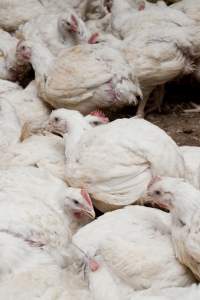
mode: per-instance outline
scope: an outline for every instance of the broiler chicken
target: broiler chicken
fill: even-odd
[[[200,255],[199,257],[200,249],[200,237],[199,233],[200,229],[200,191],[196,189],[188,183],[180,179],[164,177],[162,178],[155,178],[149,188],[149,195],[152,199],[152,203],[157,203],[160,207],[164,207],[170,210],[172,217],[172,237],[176,255],[180,262],[191,270],[198,280],[200,280]]]
[[[28,251],[31,252],[33,262],[31,266],[24,267],[21,271],[16,274],[7,276],[4,280],[1,280],[0,285],[0,291],[2,299],[13,300],[13,299],[22,300],[34,300],[38,299],[47,300],[64,300],[68,299],[73,300],[95,300],[91,296],[88,286],[81,276],[84,273],[79,274],[78,270],[70,268],[64,269],[59,267],[46,255],[41,251],[36,252],[37,248],[29,247]]]
[[[127,0],[123,1],[117,0],[113,0],[113,3],[111,11],[111,28],[113,33],[118,37],[123,39],[128,36],[131,32],[135,32],[136,29],[140,28],[147,27],[147,21],[149,25],[153,22],[161,22],[167,19],[167,17],[163,19],[164,18],[160,14],[159,21],[155,19],[156,10],[166,12],[163,8],[162,0],[155,4],[150,3],[146,1],[138,0],[139,1]]]
[[[0,160],[0,168],[6,168],[12,166],[20,167],[23,166],[34,166],[40,169],[46,170],[56,177],[65,180],[65,163],[64,146],[64,142],[62,138],[56,135],[52,134],[46,134],[38,135],[40,134],[30,136],[20,143],[16,143],[14,147],[9,147],[6,152],[2,153]],[[25,137],[24,131],[22,136]]]
[[[89,113],[98,108],[119,108],[129,104],[136,104],[141,98],[141,92],[137,80],[121,54],[117,49],[113,49],[106,45],[84,45],[76,46],[61,52],[58,58],[54,58],[48,49],[41,43],[34,44],[25,40],[19,46],[17,50],[21,55],[21,57],[28,57],[25,61],[30,61],[35,71],[37,85],[39,96],[44,100],[56,108],[65,107],[78,110],[85,114]]]
[[[171,240],[171,218],[169,214],[156,209],[139,206],[128,206],[128,207],[104,214],[96,220],[80,229],[73,237],[72,242],[90,256],[95,258],[99,264],[99,268],[96,272],[101,272],[101,270],[106,268],[111,277],[124,295],[134,290],[138,291],[140,290],[154,288],[159,289],[171,286],[186,286],[195,281],[190,272],[179,263],[176,259]],[[95,291],[102,291],[108,282],[104,280],[104,276],[100,276],[98,284],[100,288]],[[94,299],[104,299],[99,297]],[[122,297],[121,299],[128,299]],[[109,290],[113,287],[110,286]]]
[[[90,33],[85,24],[77,14],[73,11],[69,9],[66,13],[54,14],[42,14],[32,19],[18,29],[17,36],[23,38],[21,39],[29,40],[33,42],[43,42],[53,55],[58,55],[59,51],[75,45],[81,43],[87,42],[90,36]]]
[[[183,75],[190,74],[194,71],[194,65],[199,54],[199,30],[197,25],[183,13],[166,7],[166,8],[147,9],[141,12],[135,13],[129,31],[125,28],[127,33],[124,41],[123,50],[124,54],[130,65],[132,65],[134,74],[137,74],[143,93],[143,101],[140,102],[137,113],[138,116],[144,116],[144,109],[147,101],[151,93],[156,87]]]
[[[12,36],[7,32],[0,29],[0,79],[4,79],[12,81],[16,81],[24,74],[22,73],[28,72],[29,67],[28,64],[24,63],[18,58],[16,54],[16,50],[19,40]]]
[[[167,134],[158,127],[144,120],[135,118],[129,119],[120,119],[91,129],[84,118],[79,112],[63,109],[59,109],[52,112],[49,121],[49,129],[60,134],[64,134],[65,144],[66,166],[66,178],[71,186],[83,187],[87,189],[94,199],[98,209],[105,211],[118,208],[122,206],[134,203],[144,196],[147,187],[153,175],[168,175],[176,177],[184,177],[184,161],[176,144]]]
[[[0,3],[1,8],[0,13],[0,27],[8,31],[13,31],[17,30],[20,25],[24,23],[41,14],[50,13],[59,13],[65,11],[71,7],[72,1],[60,0],[27,0],[23,1],[13,0],[1,0]],[[79,10],[80,1],[78,0],[78,2],[73,0],[74,7],[75,5]]]
[[[15,108],[18,117],[20,121],[21,127],[26,123],[32,123],[32,126],[36,125],[43,124],[50,114],[50,110],[47,106],[37,95],[37,91],[36,86],[34,80],[23,90],[18,84],[12,84],[8,81],[0,80],[0,92],[2,101],[9,103]]]
[[[0,233],[0,238],[9,240],[9,236],[13,240],[17,239],[16,243],[22,243],[22,249],[16,245],[16,252],[11,248],[9,253],[6,252],[7,242],[1,244],[1,276],[5,275],[4,265],[9,264],[7,271],[9,274],[9,267],[13,272],[23,264],[29,255],[28,252],[23,259],[23,244],[39,248],[50,255],[61,268],[66,265],[67,250],[71,235],[82,225],[89,222],[90,219],[96,217],[91,200],[86,191],[78,189],[69,188],[60,180],[54,177],[47,172],[39,170],[33,167],[13,168],[8,169],[0,171],[0,184],[1,188],[0,203],[1,210]],[[22,254],[18,253],[17,251],[22,251]]]
[[[46,170],[56,177],[57,177],[65,181],[65,151],[64,142],[62,138],[56,135],[50,133],[46,131],[47,122],[36,122],[34,118],[32,123],[31,121],[31,117],[29,123],[25,123],[22,129],[17,131],[17,127],[13,129],[12,135],[8,135],[7,138],[10,144],[6,145],[6,151],[2,150],[0,161],[0,168],[5,168],[13,166],[34,166],[40,169]],[[89,115],[85,116],[85,120],[89,128],[98,126],[110,122],[103,113],[97,111]],[[21,142],[17,142],[13,137],[14,132],[18,132],[18,139],[20,136]],[[2,136],[5,131],[5,127],[0,126],[0,130],[2,130]],[[18,107],[19,111],[21,106]],[[7,128],[7,122],[6,125],[6,130]],[[12,124],[9,123],[10,127]],[[35,134],[33,134],[35,130]]]
[[[161,86],[167,82],[183,75],[193,73],[195,63],[199,56],[199,29],[196,23],[180,11],[165,6],[163,7],[158,5],[154,7],[141,10],[133,9],[129,1],[121,1],[115,0],[113,6],[111,18],[113,32],[124,39],[121,47],[125,57],[133,69],[134,74],[137,74],[143,93],[143,101],[140,101],[137,113],[137,115],[143,117],[145,105],[153,90],[157,87]]]

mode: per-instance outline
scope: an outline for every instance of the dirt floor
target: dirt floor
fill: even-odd
[[[193,79],[188,77],[175,82],[166,85],[165,90],[165,95],[163,103],[161,107],[161,112],[157,112],[155,111],[145,116],[145,118],[163,129],[175,140],[178,145],[200,146],[200,112],[190,113],[185,113],[184,110],[193,108],[191,102],[195,103],[200,105],[200,84]],[[133,107],[129,107],[115,113],[105,112],[108,117],[112,120],[118,118],[128,117],[132,117],[136,111]],[[151,105],[149,102],[149,109]]]
[[[178,145],[200,146],[200,113],[189,113],[187,114],[179,112],[172,112],[174,113],[166,114],[159,114],[153,113],[155,114],[150,114],[147,118],[148,120],[157,125],[163,129],[175,140]]]
[[[190,113],[185,113],[183,109],[188,109],[192,108],[191,103],[192,102],[200,105],[200,84],[196,82],[192,82],[190,78],[186,78],[181,81],[171,84],[166,87],[166,92],[163,105],[162,106],[161,113],[156,112],[149,114],[146,118],[163,129],[176,141],[178,145],[187,145],[200,146],[200,112]]]

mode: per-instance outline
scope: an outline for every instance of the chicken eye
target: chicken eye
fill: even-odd
[[[22,46],[21,49],[24,50],[26,49],[25,46]]]
[[[95,121],[92,123],[96,126],[100,125],[101,123],[99,121]]]
[[[57,118],[56,116],[54,119],[55,122],[58,122],[59,120],[58,116]]]
[[[161,192],[158,190],[156,190],[155,193],[155,195],[161,195]]]
[[[76,200],[73,200],[73,203],[77,205],[80,203]]]

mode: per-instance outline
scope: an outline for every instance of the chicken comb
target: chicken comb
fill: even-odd
[[[75,26],[78,26],[78,22],[76,17],[72,14],[71,17],[71,19]]]
[[[147,187],[148,190],[152,185],[161,180],[161,178],[162,177],[156,176],[152,178],[149,183]]]
[[[99,33],[96,33],[92,34],[88,40],[88,43],[91,44],[95,44],[99,35]]]
[[[82,196],[86,201],[89,205],[91,207],[93,207],[92,201],[88,193],[85,189],[81,189],[81,194]]]
[[[145,10],[145,2],[144,1],[140,1],[138,5],[138,10],[140,11]]]
[[[107,117],[106,116],[102,111],[98,110],[91,112],[90,115],[98,117],[104,121],[102,122],[108,123],[109,122],[109,118]]]

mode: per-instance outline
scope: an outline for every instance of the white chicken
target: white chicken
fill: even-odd
[[[12,36],[7,32],[0,29],[0,79],[4,79],[13,81],[17,81],[19,78],[24,73],[28,71],[29,67],[25,62],[25,64],[17,57],[16,52],[16,48],[19,41],[19,40]]]
[[[33,265],[25,268],[16,274],[7,276],[5,280],[1,280],[0,285],[0,291],[2,299],[13,300],[13,299],[22,300],[34,300],[38,299],[47,300],[64,300],[68,299],[73,300],[95,300],[90,295],[87,283],[81,277],[76,270],[67,269],[63,269],[59,268],[55,263],[48,258],[42,252],[38,253],[35,251],[37,255]],[[34,249],[29,249],[32,253]]]
[[[195,62],[199,55],[199,29],[195,22],[193,21],[183,13],[177,10],[168,8],[164,8],[150,9],[135,13],[130,26],[129,22],[126,23],[126,27],[123,28],[126,34],[126,38],[123,44],[123,52],[130,65],[134,67],[134,74],[137,74],[143,93],[143,101],[140,102],[137,112],[138,116],[143,116],[146,103],[150,95],[157,85],[159,86],[180,76],[187,74],[191,74],[194,70]]]
[[[12,0],[0,0],[1,11],[0,12],[0,27],[8,31],[14,31],[22,24],[41,14],[48,13],[57,13],[62,12],[68,9],[71,5],[72,1],[60,0],[28,0],[24,1]],[[79,9],[80,1],[73,1],[75,6],[77,5],[77,9]]]
[[[21,125],[22,127],[26,122],[31,123],[41,124],[46,121],[49,115],[50,110],[47,106],[37,95],[37,91],[36,86],[33,80],[25,89],[19,88],[21,87],[17,85],[4,80],[0,80],[0,97],[1,101],[7,102],[11,104],[15,109]]]
[[[130,68],[118,50],[113,49],[106,45],[87,45],[76,46],[61,52],[58,58],[54,58],[50,51],[40,43],[34,44],[25,40],[19,46],[17,50],[21,54],[21,58],[28,55],[29,59],[24,61],[30,61],[35,71],[38,92],[42,99],[49,103],[55,108],[64,107],[80,110],[84,114],[89,113],[97,108],[121,107],[130,104],[136,104],[141,98],[141,92],[136,78],[131,72]],[[40,63],[42,59],[43,64]]]
[[[155,18],[154,14],[157,15],[159,11],[165,11],[162,7],[166,7],[162,0],[157,2],[159,3],[154,4],[141,0],[126,0],[122,1],[118,0],[113,0],[113,3],[111,13],[111,25],[112,31],[117,37],[124,38],[128,36],[131,32],[135,32],[136,29],[140,27],[140,29],[147,27],[147,21],[150,25],[153,22],[159,22]],[[162,23],[163,19],[160,15],[159,21]],[[158,10],[157,12],[157,8],[161,8]],[[168,18],[170,17],[166,17],[165,20]]]
[[[185,286],[191,284],[194,280],[193,275],[176,260],[171,239],[171,218],[169,214],[155,209],[139,206],[128,206],[128,207],[104,214],[96,220],[80,229],[73,237],[72,242],[90,256],[95,258],[99,263],[98,273],[105,266],[116,284],[121,287],[120,289],[123,294],[130,293],[132,289],[137,290],[141,290],[155,287],[158,289],[171,286]],[[103,290],[104,282],[104,277],[102,277],[99,285]]]
[[[102,211],[113,209],[136,202],[143,196],[150,181],[153,175],[163,175],[168,174],[175,177],[184,177],[184,161],[176,144],[164,131],[152,124],[144,120],[135,118],[116,120],[107,124],[93,128],[89,127],[84,118],[79,112],[63,109],[52,111],[49,121],[49,128],[53,131],[64,135],[65,141],[66,169],[66,178],[71,186],[85,187],[95,200],[95,205]]]
[[[183,180],[179,179],[165,177],[161,179],[159,177],[153,181],[149,188],[149,195],[152,199],[153,203],[157,203],[159,206],[167,208],[171,211],[173,221],[172,226],[172,236],[176,255],[180,262],[188,267],[200,281],[200,259],[199,255],[200,239],[199,233],[200,225],[199,221],[200,211],[200,191],[195,189],[193,186]]]
[[[68,10],[66,13],[54,14],[42,14],[32,19],[20,27],[17,33],[17,37],[34,42],[40,42],[44,43],[49,50],[55,55],[58,55],[59,51],[75,45],[81,43],[87,42],[90,36],[90,33],[85,24],[79,16],[72,10]]]
[[[138,77],[143,93],[143,101],[140,102],[137,113],[138,116],[143,117],[146,103],[150,95],[154,89],[179,76],[192,73],[196,62],[199,56],[199,28],[195,22],[188,17],[183,12],[161,5],[152,5],[155,7],[146,7],[139,11],[133,8],[130,0],[123,1],[115,0],[113,6],[111,18],[112,22],[112,31],[118,36],[125,39],[121,46],[124,54],[130,65],[134,67],[133,71]]]
[[[47,170],[53,175],[65,181],[65,150],[64,141],[61,137],[57,135],[51,134],[45,130],[46,126],[46,122],[42,123],[38,114],[38,119],[41,121],[35,123],[34,118],[32,123],[29,117],[30,122],[25,124],[22,129],[19,133],[21,142],[16,143],[16,141],[13,136],[13,131],[7,137],[8,141],[13,144],[6,144],[6,148],[3,147],[0,160],[0,168],[6,168],[12,166],[34,166],[38,168]],[[95,111],[89,115],[85,116],[85,120],[89,127],[95,127],[109,122],[109,120],[103,113],[99,111]],[[23,110],[28,112],[27,116],[31,115],[31,111],[27,109],[25,105],[19,105],[18,109],[22,108],[21,114]],[[2,129],[2,136],[5,132],[5,127],[0,128],[0,133]],[[11,120],[8,120],[10,128],[12,125]],[[14,122],[15,127],[13,129],[16,133],[17,127]],[[8,124],[5,122],[6,130],[8,130]],[[12,100],[16,101],[17,97]],[[8,151],[3,151],[5,149]],[[12,95],[15,96],[15,93]],[[35,130],[35,134],[33,134]],[[8,105],[7,103],[4,104]]]
[[[0,161],[0,168],[6,168],[12,166],[32,166],[49,171],[53,175],[65,181],[65,156],[64,152],[65,148],[63,139],[57,135],[51,134],[45,134],[43,135],[33,135],[25,139],[23,142],[15,144],[15,146],[7,148],[7,150],[2,153]],[[24,139],[27,133],[22,132]]]
[[[0,184],[1,188],[0,203],[1,210],[0,235],[2,240],[1,245],[1,264],[2,268],[1,273],[5,275],[4,265],[8,264],[7,272],[11,269],[14,271],[21,266],[29,255],[26,251],[26,246],[38,247],[52,256],[59,266],[65,266],[66,263],[67,249],[72,234],[82,225],[89,222],[90,219],[96,217],[91,200],[86,191],[78,189],[69,188],[60,180],[52,176],[47,172],[39,170],[33,167],[19,168],[19,167],[0,171]],[[11,248],[10,252],[7,252],[8,243],[15,243],[16,239],[16,251]],[[25,249],[22,247],[25,243]]]

